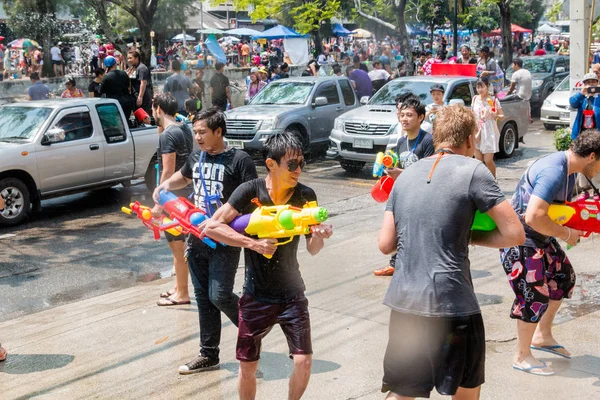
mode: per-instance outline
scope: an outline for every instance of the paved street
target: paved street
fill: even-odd
[[[43,202],[43,213],[19,228],[0,230],[0,291],[0,340],[9,348],[9,359],[0,366],[0,394],[1,399],[32,398],[157,398],[236,399],[235,329],[228,321],[223,332],[220,370],[189,376],[177,375],[177,367],[193,358],[198,352],[198,325],[196,304],[175,308],[156,308],[159,293],[171,287],[171,258],[165,241],[155,242],[151,233],[136,220],[120,212],[120,207],[136,200],[149,205],[149,196],[143,185],[87,193]],[[334,161],[312,162],[300,180],[315,189],[321,205],[329,209],[335,234],[316,258],[301,249],[299,258],[310,304],[314,352],[313,374],[305,399],[383,399],[379,392],[390,310],[380,304],[390,279],[374,277],[371,270],[386,265],[386,258],[377,251],[376,237],[384,207],[373,202],[368,191],[374,182],[366,167],[359,176],[348,176]],[[559,372],[554,377],[540,378],[511,370],[510,362],[515,343],[515,324],[508,317],[512,296],[495,250],[474,247],[471,254],[474,283],[483,311],[487,337],[487,379],[481,399],[548,399],[600,399],[600,282],[595,238],[587,239],[568,253],[578,273],[578,286],[573,299],[567,302],[559,315],[556,336],[575,356],[570,361],[537,354]],[[288,378],[292,365],[286,355],[287,344],[279,329],[274,329],[263,343],[263,354],[259,369],[258,399],[285,399]],[[517,180],[532,160],[553,150],[552,135],[535,122],[514,158],[498,161],[498,179],[507,196],[511,196]],[[243,263],[236,278],[236,291],[241,292]]]

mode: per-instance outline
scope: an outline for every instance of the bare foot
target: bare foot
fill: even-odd
[[[546,338],[544,339],[540,337],[533,337],[531,345],[540,348],[544,348],[551,353],[557,353],[567,358],[571,358],[571,353],[568,351],[561,345],[552,337]]]
[[[532,356],[528,356],[521,360],[519,360],[516,356],[513,360],[513,368],[517,370],[529,373],[536,375],[542,375],[544,376],[553,375],[555,372],[544,363],[538,360]]]

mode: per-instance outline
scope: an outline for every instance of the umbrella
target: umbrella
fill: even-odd
[[[171,41],[176,42],[180,42],[184,40],[184,38],[183,33],[175,36],[171,39]],[[185,40],[188,41],[196,41],[196,38],[190,35],[185,34]]]
[[[300,38],[307,37],[307,35],[302,35],[293,30],[282,25],[278,25],[274,27],[265,31],[259,33],[259,34],[252,37],[254,39],[265,39],[269,40],[289,38]]]
[[[12,41],[8,45],[9,47],[16,48],[25,49],[23,48],[35,47],[39,48],[41,46],[34,40],[23,38]]]
[[[261,32],[253,29],[245,28],[235,28],[237,29],[233,29],[225,31],[226,34],[236,36],[251,36],[260,35]]]
[[[220,35],[226,33],[222,30],[221,30],[214,28],[206,28],[204,29],[200,29],[195,32],[197,33],[210,35],[211,34],[217,35]]]
[[[340,24],[335,24],[333,27],[332,32],[337,36],[343,37],[351,35],[351,31],[350,31]]]
[[[511,24],[511,31],[513,34],[516,33],[532,33],[532,30],[524,28],[521,27],[515,24]],[[501,33],[501,29],[498,29],[493,31],[492,30],[491,34],[498,35],[502,34]]]
[[[548,24],[544,24],[538,28],[537,31],[539,33],[553,34],[557,34],[561,33],[561,30],[550,26]]]
[[[353,37],[358,38],[370,38],[373,36],[372,33],[366,30],[360,28],[353,31],[352,32]]]

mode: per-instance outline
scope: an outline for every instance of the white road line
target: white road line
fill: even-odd
[[[334,166],[319,168],[312,170],[306,172],[308,173],[312,173],[324,171],[340,168],[341,168],[341,165],[334,165]]]

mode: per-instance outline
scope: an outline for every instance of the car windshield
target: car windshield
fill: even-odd
[[[4,106],[0,108],[0,141],[27,140],[32,138],[37,132],[40,127],[52,112],[52,108],[21,107],[15,106]]]
[[[556,87],[555,91],[570,91],[570,76],[568,76]]]
[[[313,87],[314,83],[312,82],[303,82],[284,80],[272,82],[268,85],[254,97],[250,104],[254,105],[269,104],[277,104],[281,105],[288,104],[304,104],[306,101]]]
[[[421,102],[425,104],[431,104],[433,101],[430,95],[430,89],[434,82],[409,79],[404,80],[396,80],[389,83],[379,90],[371,99],[368,104],[371,105],[396,105],[395,99],[401,94],[407,92],[411,92],[420,98]],[[440,84],[446,89],[447,85],[445,82]]]

